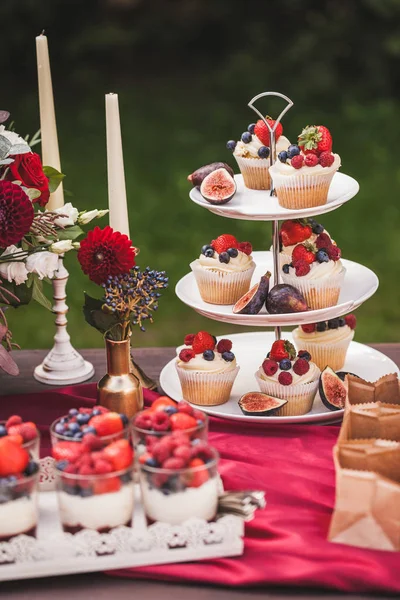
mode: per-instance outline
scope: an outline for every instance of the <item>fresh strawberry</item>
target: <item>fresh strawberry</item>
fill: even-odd
[[[205,483],[209,480],[209,475],[207,469],[201,469],[197,470],[194,470],[191,474],[189,485],[189,487],[195,487],[195,488],[199,487]],[[198,458],[193,458],[189,463],[188,467],[195,469],[204,466],[204,461]]]
[[[312,167],[316,166],[319,162],[319,159],[317,155],[312,153],[306,154],[304,162],[307,167]]]
[[[305,260],[308,264],[312,264],[316,259],[315,253],[313,252],[311,243],[307,245],[303,244],[299,244],[295,246],[292,252],[292,260],[293,264],[300,260]]]
[[[228,339],[222,339],[218,342],[217,347],[217,351],[222,354],[224,352],[230,352],[232,348],[232,342]]]
[[[335,245],[333,244],[327,248],[327,252],[330,259],[334,261],[338,261],[341,257],[341,250]]]
[[[215,240],[211,240],[211,245],[215,251],[219,254],[226,251],[230,248],[239,248],[239,243],[233,235],[229,234],[222,234]]]
[[[190,429],[197,427],[197,421],[194,417],[183,412],[179,412],[171,415],[170,420],[171,426],[173,431],[180,430],[184,431]]]
[[[11,418],[10,416],[6,422],[6,426],[7,430],[10,426],[14,425],[18,425],[22,423],[23,421],[21,417],[16,415],[12,415]]]
[[[179,354],[179,359],[186,363],[188,362],[195,357],[195,352],[191,349],[182,349]]]
[[[303,155],[299,154],[301,155],[295,155],[291,160],[291,166],[295,168],[295,169],[299,169],[303,166],[304,162],[304,158]]]
[[[102,436],[106,436],[114,434],[119,432],[124,429],[124,425],[120,415],[115,412],[110,412],[95,416],[89,421],[90,426],[96,430],[97,435]]]
[[[283,246],[289,246],[297,244],[309,239],[312,234],[312,229],[310,225],[304,224],[297,220],[288,220],[282,224],[280,232]]]
[[[192,347],[195,354],[202,354],[206,350],[214,350],[216,344],[214,337],[209,334],[208,332],[204,331],[199,331],[196,335],[193,341]]]
[[[308,372],[310,368],[309,362],[304,358],[298,358],[293,365],[293,369],[294,373],[300,376]]]
[[[24,440],[22,436],[23,435],[17,434],[13,435],[8,435],[3,437],[2,439],[6,439],[15,443],[21,445],[24,443]]]
[[[274,375],[277,371],[279,366],[277,362],[275,360],[267,359],[265,360],[264,360],[262,364],[262,368],[265,374],[269,376]]]
[[[327,249],[332,245],[332,241],[329,235],[328,234],[323,232],[324,233],[319,234],[315,241],[315,244],[318,249]]]
[[[298,137],[298,145],[304,154],[312,153],[318,156],[325,151],[331,152],[332,148],[332,138],[330,132],[325,126],[320,125],[318,126],[306,126]]]
[[[310,264],[303,259],[301,259],[293,263],[293,265],[295,269],[295,275],[299,277],[307,275],[310,271]]]
[[[80,444],[75,442],[65,441],[61,441],[52,447],[52,455],[54,459],[58,461],[65,460],[72,463],[85,451],[84,444]]]
[[[16,424],[9,426],[7,431],[9,435],[22,435],[21,432],[21,430],[22,424]]]
[[[247,255],[251,255],[251,254],[253,250],[252,244],[249,242],[240,242],[238,246],[238,248],[239,250]]]
[[[282,340],[276,340],[272,345],[269,358],[279,363],[283,358],[295,359],[296,353],[294,346],[289,341],[280,339]]]
[[[93,491],[95,496],[96,495],[108,493],[113,493],[119,491],[121,487],[121,480],[117,477],[109,477],[101,478],[95,481]]]
[[[187,334],[184,339],[184,344],[187,346],[191,346],[193,342],[195,335],[196,334]]]
[[[293,378],[291,374],[287,371],[281,371],[278,377],[278,380],[280,384],[285,385],[290,385],[292,382]]]
[[[257,122],[254,129],[254,133],[263,144],[268,147],[270,146],[270,134],[269,130],[264,121],[260,119]],[[275,141],[277,141],[283,132],[283,128],[281,123],[279,123],[276,128],[275,133]],[[275,124],[275,120],[274,120],[269,117],[265,117],[272,130]]]
[[[163,411],[166,407],[170,406],[176,408],[177,406],[177,402],[176,402],[167,396],[161,396],[155,400],[152,404],[151,406],[151,410],[152,412],[157,411]]]
[[[25,443],[26,442],[31,441],[37,437],[38,433],[36,426],[33,422],[24,422],[20,427],[20,434],[23,438]]]
[[[109,460],[117,471],[122,470],[128,468],[132,464],[133,458],[133,451],[128,441],[129,440],[118,440],[105,447],[103,452],[105,459]]]
[[[314,323],[310,323],[312,324],[307,324],[301,325],[301,329],[306,333],[311,333],[315,331],[316,329],[316,324]]]
[[[182,458],[176,457],[169,457],[163,462],[162,467],[163,469],[167,469],[176,470],[181,469],[185,467],[185,462]]]
[[[348,325],[353,331],[356,327],[356,321],[357,323],[356,317],[354,314],[350,314],[345,316],[345,321],[347,326]]]
[[[325,151],[320,154],[319,159],[319,164],[323,167],[330,167],[334,162],[334,157],[332,153],[328,151]]]
[[[30,459],[29,453],[17,443],[9,440],[7,436],[0,439],[0,477],[4,477],[21,473],[26,469]]]
[[[170,427],[169,417],[164,411],[160,410],[161,411],[157,411],[153,414],[152,421],[152,429],[154,429],[154,431],[158,431],[162,432],[164,431],[168,431]]]
[[[103,459],[99,459],[95,461],[94,462],[94,472],[97,474],[104,474],[112,472],[114,470],[113,466],[110,461]]]

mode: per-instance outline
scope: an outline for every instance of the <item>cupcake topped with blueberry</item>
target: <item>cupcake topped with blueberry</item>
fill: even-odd
[[[245,186],[251,189],[269,189],[270,185],[270,178],[268,170],[270,163],[270,133],[264,122],[260,119],[257,123],[253,123],[249,125],[247,130],[241,136],[239,141],[231,140],[227,142],[227,147],[233,154],[237,162],[243,177]],[[288,139],[282,135],[283,128],[280,122],[275,130],[276,148],[277,153],[286,148],[290,143]],[[269,117],[266,118],[272,129],[276,122]]]
[[[294,247],[298,244],[307,242],[314,244],[319,235],[324,232],[329,235],[322,224],[318,223],[314,218],[304,218],[302,219],[295,219],[284,221],[281,226],[279,233],[281,258],[287,260],[284,262],[288,262],[287,257],[291,258]],[[332,244],[336,243],[332,240],[331,240]]]

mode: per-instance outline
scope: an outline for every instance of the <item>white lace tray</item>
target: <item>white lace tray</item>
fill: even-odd
[[[237,556],[243,553],[244,522],[239,516],[227,515],[212,523],[197,519],[192,519],[179,526],[156,523],[147,528],[137,485],[133,528],[119,527],[106,534],[101,534],[95,531],[84,530],[74,535],[63,533],[59,519],[56,492],[51,489],[53,481],[52,470],[52,459],[45,459],[41,461],[42,477],[42,489],[50,489],[40,494],[39,503],[40,515],[36,539],[23,535],[15,537],[11,541],[0,543],[0,581],[100,571],[140,566],[184,562],[226,556]]]

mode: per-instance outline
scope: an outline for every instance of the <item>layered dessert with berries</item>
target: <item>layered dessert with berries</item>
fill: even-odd
[[[247,130],[241,136],[239,141],[231,140],[227,142],[227,147],[233,154],[237,162],[243,178],[245,186],[250,189],[261,190],[269,190],[271,179],[269,174],[271,146],[270,137],[270,133],[264,121],[260,119],[257,123],[253,123],[249,125]],[[288,139],[282,135],[283,131],[282,123],[278,123],[275,133],[276,147],[276,153],[280,152],[288,147],[290,143]],[[266,119],[272,129],[276,121],[268,117]]]
[[[298,143],[290,145],[278,153],[278,159],[269,169],[279,204],[285,208],[292,209],[300,209],[318,206],[326,204],[330,185],[333,177],[341,165],[340,155],[332,153],[332,137],[329,130],[324,126],[319,125],[315,126],[306,126],[298,137]]]
[[[290,258],[282,265],[281,276],[282,282],[293,286],[299,290],[306,300],[309,309],[320,309],[335,306],[338,302],[346,270],[341,261],[341,250],[332,240],[328,234],[324,231],[317,236],[313,242],[306,241],[294,247]]]
[[[302,325],[296,328],[292,333],[295,345],[299,349],[303,349],[307,351],[311,354],[316,365],[322,370],[327,366],[336,371],[340,370],[344,365],[348,348],[354,337],[356,325],[356,318],[354,314],[349,314],[347,316],[311,324]]]
[[[38,494],[39,464],[32,459],[28,451],[16,440],[14,434],[1,437],[0,442],[0,542],[8,541],[13,537],[23,534],[35,537],[38,518]]]
[[[6,421],[0,422],[0,439],[6,436],[10,439],[17,442],[19,444],[30,454],[31,458],[37,461],[39,460],[40,448],[40,434],[36,424],[30,421],[23,421],[22,417],[18,415],[12,415]]]
[[[180,380],[183,399],[195,405],[212,406],[222,404],[229,400],[233,384],[239,371],[234,353],[232,351],[232,342],[228,339],[222,339],[217,342],[216,338],[207,332],[201,331],[196,334],[189,334],[185,336],[184,346],[179,352],[176,362],[176,369]]]
[[[64,440],[68,441],[81,442],[88,435],[97,435],[102,441],[104,446],[118,439],[130,439],[130,421],[126,415],[113,412],[102,406],[96,406],[92,408],[81,407],[77,409],[75,408],[70,409],[68,414],[63,416],[52,423],[50,430],[52,444],[53,446],[60,441]]]
[[[262,392],[279,399],[287,400],[287,403],[277,410],[276,416],[290,416],[307,414],[312,408],[319,381],[320,371],[316,364],[312,362],[310,353],[304,350],[296,351],[293,345],[287,340],[278,340],[273,343],[270,351],[255,375],[259,387]]]
[[[117,440],[104,447],[100,439],[92,434],[88,434],[80,445],[70,441],[60,441],[52,448],[52,455],[56,461],[57,483],[57,494],[60,518],[64,531],[74,534],[83,529],[91,529],[105,533],[116,527],[131,525],[134,506],[133,451],[127,439]]]
[[[200,257],[194,261],[190,265],[194,275],[202,300],[211,304],[228,305],[235,304],[237,300],[249,290],[252,276],[256,266],[252,257],[252,245],[248,242],[239,242],[233,235],[224,234],[202,247]]]
[[[150,445],[155,443],[164,436],[169,435],[174,431],[179,431],[183,432],[191,439],[201,439],[207,442],[208,432],[208,416],[203,412],[194,408],[187,401],[175,402],[166,396],[162,396],[154,401],[150,408],[139,412],[134,418],[132,424],[132,431],[136,457],[141,455],[146,450],[146,444]]]
[[[179,525],[192,518],[203,519],[207,521],[213,520],[217,514],[219,482],[217,467],[218,461],[218,453],[205,442],[197,439],[191,440],[185,433],[176,431],[149,447],[139,458],[140,482],[143,505],[149,523],[159,521],[173,525]]]

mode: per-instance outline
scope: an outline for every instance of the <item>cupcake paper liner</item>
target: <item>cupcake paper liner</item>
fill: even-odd
[[[255,375],[258,384],[261,391],[274,397],[287,400],[286,404],[276,411],[275,416],[294,416],[308,413],[312,408],[315,396],[318,386],[318,378],[310,383],[284,386],[277,381],[276,382],[266,381],[261,377],[262,369],[260,368]]]
[[[187,401],[200,406],[213,406],[222,404],[228,401],[231,393],[232,387],[240,368],[238,366],[232,370],[221,373],[211,373],[196,371],[191,371],[176,365],[177,372],[179,377],[182,389],[182,397]]]
[[[250,189],[261,190],[266,190],[270,189],[271,183],[271,178],[269,173],[270,159],[252,158],[247,158],[234,155],[237,162],[243,178],[245,186]]]
[[[222,305],[230,305],[234,304],[250,289],[251,279],[256,265],[253,262],[250,267],[244,271],[237,272],[233,271],[223,271],[216,269],[208,268],[204,268],[194,261],[190,265],[196,280],[202,300],[208,303]]]
[[[281,281],[294,287],[302,293],[308,305],[309,309],[315,310],[337,305],[346,270],[344,266],[342,269],[337,275],[330,275],[320,279],[308,279],[305,277],[300,277],[294,276],[281,272]]]
[[[309,341],[302,338],[299,339],[295,329],[292,333],[293,339],[297,350],[306,350],[311,354],[312,360],[322,371],[327,366],[331,367],[335,372],[339,370],[344,366],[347,351],[351,341],[354,336],[354,331],[351,331],[346,339],[337,342],[313,341]]]
[[[290,209],[300,209],[319,206],[326,204],[327,200],[329,187],[336,170],[327,173],[313,174],[305,174],[283,175],[276,173],[272,174],[273,184],[280,206]]]

